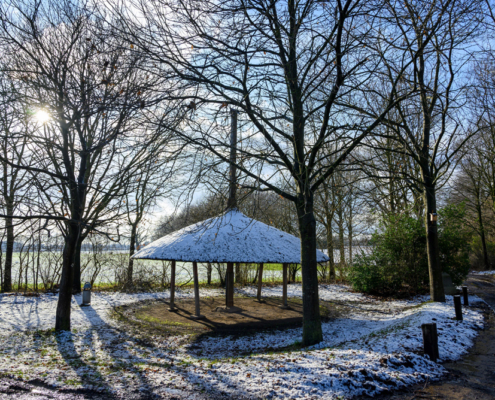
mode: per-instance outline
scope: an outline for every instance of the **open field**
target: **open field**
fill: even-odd
[[[47,288],[53,283],[57,283],[59,279],[61,252],[41,252],[39,262],[35,253],[22,253],[16,252],[13,256],[13,267],[12,274],[14,289],[27,287],[32,287],[34,282],[38,281],[38,287],[43,289],[43,282],[47,282]],[[102,288],[106,288],[118,285],[124,275],[128,262],[128,256],[126,251],[109,251],[95,254],[90,252],[81,252],[82,282],[89,281]],[[170,278],[170,262],[156,261],[135,260],[134,265],[136,279],[147,282],[154,282],[167,288]],[[282,265],[266,263],[264,267],[263,282],[282,282]],[[192,281],[191,263],[177,262],[176,281],[178,285],[186,285]],[[257,271],[257,265],[243,265],[245,282],[255,282]],[[203,284],[207,282],[207,264],[198,263],[199,281]],[[211,276],[211,282],[216,283],[221,282],[218,267],[213,265]],[[362,251],[369,251],[369,247],[355,247],[353,251],[354,256]],[[340,255],[339,250],[334,251],[334,261],[338,262]],[[301,275],[299,270],[296,274],[296,281],[300,281]],[[223,264],[220,268],[223,272],[225,268]]]

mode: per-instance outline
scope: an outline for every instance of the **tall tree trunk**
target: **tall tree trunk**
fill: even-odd
[[[313,345],[322,341],[322,332],[319,305],[318,284],[317,261],[316,253],[317,249],[316,242],[316,222],[313,207],[313,197],[311,193],[298,192],[296,204],[301,242],[302,292],[303,290],[303,331],[302,346],[308,346]]]
[[[211,263],[207,263],[207,281],[208,285],[211,285],[212,273],[212,267]]]
[[[12,265],[14,245],[14,227],[12,218],[6,218],[6,234],[7,232],[6,244],[5,261],[4,274],[2,292],[12,292]],[[6,209],[7,215],[13,215],[13,208],[10,202],[7,202]]]
[[[4,235],[2,235],[2,236],[0,239],[0,291],[4,290],[3,289],[4,276],[3,271],[3,241]]]
[[[125,286],[129,288],[132,287],[133,283],[133,268],[134,260],[131,258],[135,252],[136,241],[137,233],[137,227],[134,223],[131,227],[130,245],[129,248],[129,259],[127,272],[127,276]]]
[[[489,261],[487,247],[486,242],[486,238],[484,225],[482,213],[482,206],[480,202],[479,196],[476,196],[476,206],[478,217],[478,221],[480,232],[480,237],[482,245],[483,257],[484,265],[484,269],[487,270],[489,269]]]
[[[330,222],[327,216],[326,234],[327,244],[327,250],[329,258],[329,277],[331,281],[335,280],[335,269],[334,254],[333,235],[331,223],[331,219]]]
[[[297,271],[298,269],[297,264],[289,264],[289,278],[290,276],[289,283],[292,281],[292,283],[296,283],[297,275]]]
[[[82,243],[84,239],[84,238],[80,237],[77,241],[75,250],[74,261],[74,265],[73,280],[72,289],[74,294],[77,294],[81,292],[81,253]]]
[[[352,211],[352,203],[350,203],[349,210],[348,231],[348,243],[349,265],[352,265],[353,258],[352,254],[353,246],[353,239],[352,241],[353,233],[352,220],[353,216]]]
[[[425,213],[425,223],[427,238],[427,249],[430,284],[430,297],[432,301],[439,302],[445,302],[445,296],[442,277],[442,271],[440,263],[439,250],[437,223],[431,220],[431,214],[436,212],[436,195],[434,185],[430,183],[428,177],[425,180],[424,197],[424,202],[426,206]]]
[[[235,266],[235,283],[242,283],[241,268],[241,263],[236,263]]]
[[[259,269],[259,264],[256,264],[256,266],[257,266],[255,275],[252,281],[252,284],[256,284],[258,279]]]
[[[72,287],[74,271],[74,267],[77,244],[79,237],[79,225],[71,223],[69,226],[68,232],[65,243],[63,253],[62,272],[61,276],[59,296],[56,313],[56,323],[55,328],[57,331],[66,330],[70,330],[71,324],[70,316],[71,312]]]
[[[340,268],[344,268],[345,264],[345,252],[344,231],[344,225],[343,208],[341,200],[339,203],[338,210],[338,218],[339,240],[340,262]]]
[[[35,281],[35,291],[38,292],[38,285],[39,279],[40,267],[41,261],[40,263],[41,249],[41,231],[38,232],[38,237],[37,256],[36,266]]]

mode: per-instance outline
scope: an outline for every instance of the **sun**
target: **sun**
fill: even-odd
[[[51,119],[50,114],[46,111],[41,109],[37,111],[34,116],[37,121],[42,124],[46,123],[47,122]]]

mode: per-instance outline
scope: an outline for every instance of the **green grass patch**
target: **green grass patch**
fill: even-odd
[[[164,320],[157,318],[149,316],[143,313],[136,313],[136,318],[151,323],[162,324],[160,325],[177,326],[190,327],[191,325],[186,323],[182,323],[173,321]],[[142,310],[145,311],[147,310]]]

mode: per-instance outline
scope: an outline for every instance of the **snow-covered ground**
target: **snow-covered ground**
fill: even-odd
[[[24,379],[41,378],[53,385],[67,387],[89,387],[122,395],[133,390],[165,397],[172,395],[192,397],[203,390],[216,398],[222,395],[233,398],[315,398],[336,399],[365,394],[371,395],[439,377],[446,371],[442,366],[415,353],[422,348],[421,324],[434,321],[438,326],[440,356],[442,360],[459,359],[472,344],[478,330],[483,327],[483,314],[474,307],[481,301],[475,296],[470,296],[471,308],[464,308],[464,322],[455,322],[452,297],[444,304],[424,302],[426,298],[418,298],[412,301],[382,301],[357,293],[350,292],[348,287],[341,285],[321,285],[319,298],[346,305],[346,315],[322,324],[324,341],[313,348],[295,351],[284,349],[301,341],[301,328],[256,333],[251,335],[192,338],[185,336],[166,337],[141,335],[111,318],[109,312],[113,307],[143,300],[167,298],[169,292],[134,294],[93,294],[91,307],[79,307],[80,296],[74,298],[72,310],[72,332],[56,335],[42,331],[53,327],[57,297],[48,295],[35,298],[16,296],[0,296],[0,374],[19,376]],[[264,296],[281,296],[281,287],[263,288]],[[289,285],[289,296],[301,296],[301,285]],[[223,294],[221,290],[201,290],[202,297]],[[254,288],[245,288],[239,294],[254,295]],[[180,291],[177,297],[192,297],[192,292]]]
[[[495,270],[490,270],[492,271],[474,271],[470,272],[473,274],[482,275],[495,275]]]

